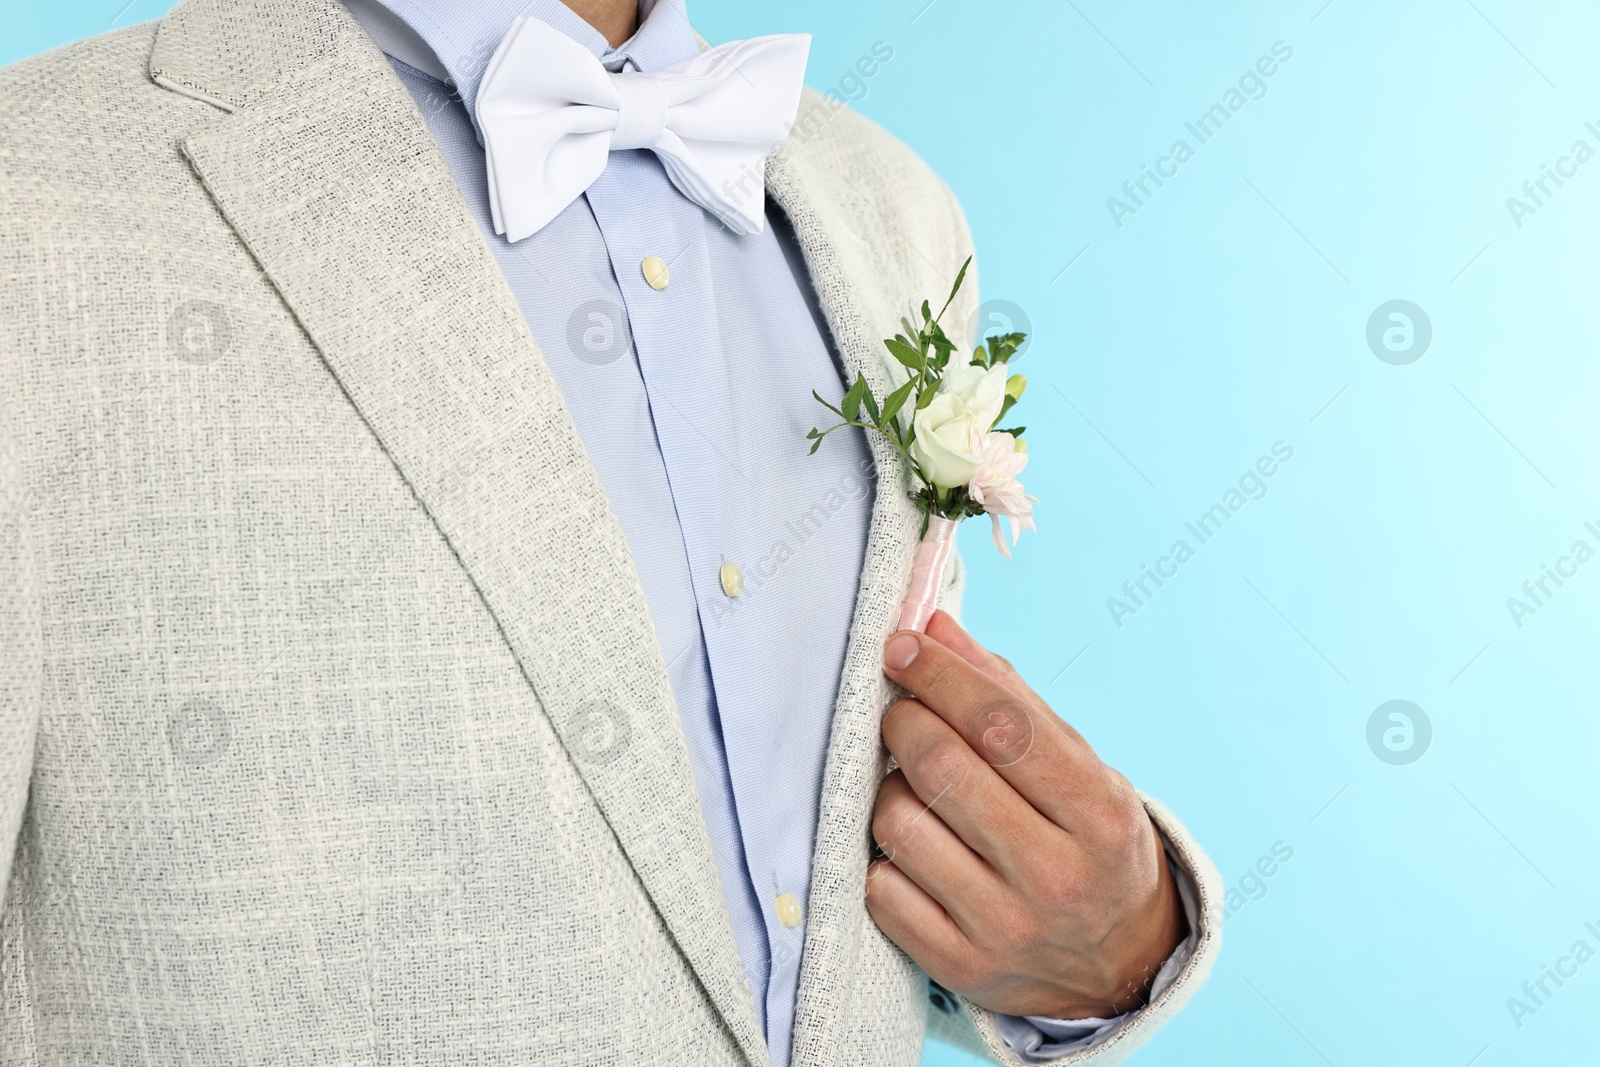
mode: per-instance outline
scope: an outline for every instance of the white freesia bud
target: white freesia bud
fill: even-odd
[[[984,438],[999,415],[1005,394],[1007,372],[1004,363],[987,368],[964,364],[947,368],[933,400],[913,417],[914,438],[909,449],[924,479],[940,489],[949,489],[969,484],[984,462],[980,453]]]

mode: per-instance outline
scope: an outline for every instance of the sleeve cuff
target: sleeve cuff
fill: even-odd
[[[1093,1048],[1107,1039],[1122,1026],[1131,1022],[1145,1009],[1141,1008],[1115,1017],[1066,1020],[1040,1016],[1020,1017],[996,1014],[995,1027],[1010,1049],[1025,1063],[1045,1063],[1072,1052]],[[1189,933],[1162,965],[1152,982],[1149,998],[1152,1002],[1170,988],[1194,954],[1201,930],[1197,883],[1177,860],[1166,834],[1162,833],[1161,838],[1189,928]]]
[[[1154,987],[1147,1006],[1114,1019],[1062,1021],[1066,1026],[1093,1026],[1089,1033],[1061,1039],[1053,1038],[1033,1019],[1007,1019],[962,997],[933,989],[947,998],[949,1005],[941,1007],[937,998],[932,1001],[939,1010],[930,1012],[929,1037],[963,1048],[980,1048],[994,1063],[1015,1067],[1047,1062],[1054,1067],[1109,1067],[1124,1061],[1179,1012],[1205,980],[1220,950],[1224,885],[1218,871],[1184,827],[1158,801],[1143,795],[1145,808],[1161,836],[1166,854],[1179,873],[1177,884],[1191,925],[1191,936],[1163,969],[1163,979],[1169,965],[1176,973],[1161,987]],[[1023,1028],[1021,1048],[1002,1033],[1001,1027]],[[1037,1044],[1030,1051],[1028,1030],[1037,1035]]]

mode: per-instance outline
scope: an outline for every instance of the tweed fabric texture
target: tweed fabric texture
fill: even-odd
[[[664,665],[629,552],[538,348],[406,90],[341,5],[327,0],[186,0],[160,24],[122,30],[0,71],[0,563],[0,883],[0,1064],[679,1063],[765,1065]],[[916,1064],[929,1017],[927,978],[874,927],[862,903],[871,804],[885,764],[877,723],[890,694],[877,664],[915,551],[917,513],[903,493],[878,494],[828,755],[794,1040],[795,1064]],[[882,389],[891,385],[879,342],[910,301],[942,289],[970,242],[952,196],[908,150],[865,121],[809,95],[791,139],[769,164],[769,190],[793,224],[840,356]],[[1153,807],[1208,901],[1200,951],[1168,996],[1086,1061],[1112,1063],[1181,1003],[1209,966],[1220,924],[1216,875],[1176,824]],[[1013,1063],[987,1013],[966,1006],[937,1031]],[[878,450],[880,486],[906,483],[898,457]]]

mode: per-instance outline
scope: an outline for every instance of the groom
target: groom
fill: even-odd
[[[0,404],[0,886],[0,1049],[26,1063],[916,1064],[926,1031],[1006,1063],[1116,1063],[1174,1014],[1205,977],[1221,937],[1216,873],[1178,823],[1113,771],[1012,670],[941,611],[924,634],[892,631],[919,530],[901,459],[861,435],[806,458],[813,389],[837,403],[845,376],[894,387],[880,343],[910,303],[945,292],[970,243],[951,194],[902,144],[830,100],[801,90],[806,38],[763,38],[705,49],[678,0],[184,0],[166,17],[0,71]],[[971,285],[950,309],[956,324],[974,317]],[[941,597],[958,606],[959,566]]]

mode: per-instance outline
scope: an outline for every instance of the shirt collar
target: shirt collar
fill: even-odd
[[[685,0],[639,0],[640,29],[617,49],[610,48],[607,39],[559,0],[345,0],[348,8],[384,53],[455,88],[476,125],[475,101],[480,81],[489,61],[516,17],[524,15],[544,21],[590,51],[609,70],[656,70],[697,54],[700,45],[686,15]]]

